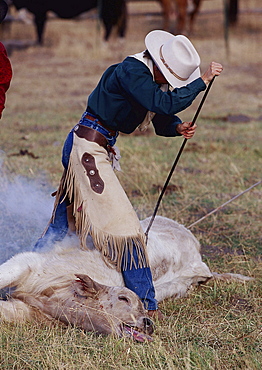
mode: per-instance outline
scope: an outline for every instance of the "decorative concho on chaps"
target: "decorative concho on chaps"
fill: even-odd
[[[86,248],[86,239],[88,235],[91,235],[95,248],[100,251],[104,260],[109,266],[117,268],[118,271],[125,270],[128,256],[128,250],[133,256],[133,248],[136,248],[139,259],[137,268],[148,267],[148,257],[147,257],[145,236],[137,216],[129,200],[112,168],[107,151],[104,146],[100,145],[87,135],[78,134],[78,130],[74,132],[73,145],[70,156],[68,168],[62,177],[56,199],[61,202],[61,195],[63,195],[62,202],[67,196],[70,203],[73,202],[73,215],[75,219],[76,232],[79,236],[82,249]],[[135,260],[131,260],[131,266],[135,264]]]
[[[84,153],[81,161],[83,165],[86,170],[86,174],[88,177],[90,181],[90,185],[93,191],[94,191],[99,194],[103,193],[104,187],[104,183],[100,176],[95,163],[95,159],[92,155],[88,153]]]

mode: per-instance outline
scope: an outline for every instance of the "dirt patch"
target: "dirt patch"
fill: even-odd
[[[26,149],[19,149],[21,150],[17,153],[12,153],[8,155],[9,157],[16,156],[28,156],[34,159],[38,159],[40,157],[38,156],[37,156],[33,153],[29,151]]]
[[[210,245],[201,245],[201,254],[205,257],[211,260],[215,260],[216,259],[220,256],[231,255],[244,255],[243,251],[230,248],[227,246],[223,245],[218,246]]]
[[[254,311],[254,309],[253,307],[248,300],[244,298],[237,295],[233,295],[230,300],[231,309],[236,312],[243,312],[243,311],[247,312]]]
[[[205,120],[214,121],[221,121],[233,123],[246,123],[250,122],[254,120],[260,120],[260,117],[256,118],[257,117],[253,117],[243,114],[229,114],[228,116],[210,117],[204,117]]]

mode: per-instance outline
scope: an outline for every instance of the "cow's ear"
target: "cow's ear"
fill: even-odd
[[[82,296],[87,297],[92,297],[96,295],[102,290],[106,287],[105,286],[96,282],[89,277],[88,275],[80,274],[76,274],[77,279],[73,283],[73,288],[75,289],[76,293]]]

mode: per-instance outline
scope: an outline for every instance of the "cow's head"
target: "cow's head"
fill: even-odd
[[[81,274],[76,274],[77,280],[73,281],[72,286],[73,290],[72,299],[67,299],[64,303],[70,309],[68,310],[64,307],[64,313],[59,319],[65,322],[70,323],[87,331],[94,331],[99,333],[108,334],[114,333],[120,336],[128,336],[133,338],[138,341],[153,340],[150,336],[153,332],[153,322],[147,317],[146,312],[138,296],[130,290],[124,287],[109,287],[98,283],[92,280],[89,276]]]

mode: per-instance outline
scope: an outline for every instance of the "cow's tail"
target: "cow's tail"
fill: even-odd
[[[212,272],[213,277],[212,278],[216,280],[224,281],[228,281],[245,282],[254,280],[254,278],[253,277],[249,277],[241,274],[227,273],[221,273],[221,274],[214,272]]]

